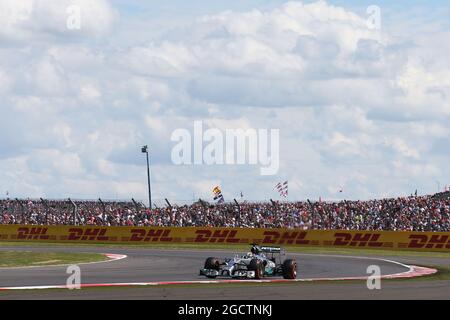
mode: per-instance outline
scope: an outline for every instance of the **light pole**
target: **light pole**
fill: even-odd
[[[149,205],[150,211],[152,208],[151,191],[150,177],[149,162],[148,146],[146,145],[141,148],[142,153],[146,153],[147,165],[147,169],[148,187],[148,191]]]

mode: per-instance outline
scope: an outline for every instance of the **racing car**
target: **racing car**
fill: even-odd
[[[260,279],[264,277],[268,277],[283,276],[284,279],[295,279],[297,275],[297,262],[293,259],[284,259],[285,253],[280,247],[266,247],[253,244],[249,253],[240,256],[238,255],[231,259],[226,259],[221,262],[219,258],[211,257],[207,258],[204,265],[204,268],[200,269],[200,275],[210,278],[214,278],[222,276],[240,279],[246,278],[253,279]]]

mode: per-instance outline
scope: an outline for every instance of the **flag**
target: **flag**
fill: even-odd
[[[213,191],[214,196],[213,200],[218,202],[216,203],[224,203],[224,198],[222,194],[221,189],[217,186],[215,187],[214,187],[212,191]]]
[[[275,187],[279,193],[281,197],[287,197],[288,195],[288,181],[284,181],[286,182],[281,183],[283,182],[278,183]]]

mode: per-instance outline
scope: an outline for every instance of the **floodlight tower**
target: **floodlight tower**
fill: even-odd
[[[149,159],[148,146],[146,145],[141,148],[142,153],[144,153],[146,154],[147,166],[147,171],[148,189],[148,194],[149,204],[149,208],[152,209],[151,191],[150,174],[149,163]]]

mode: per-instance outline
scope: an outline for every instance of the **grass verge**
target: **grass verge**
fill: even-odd
[[[64,265],[105,261],[109,259],[102,254],[94,253],[51,253],[35,252],[23,251],[19,252],[13,251],[0,251],[0,268],[22,267],[37,266]]]

